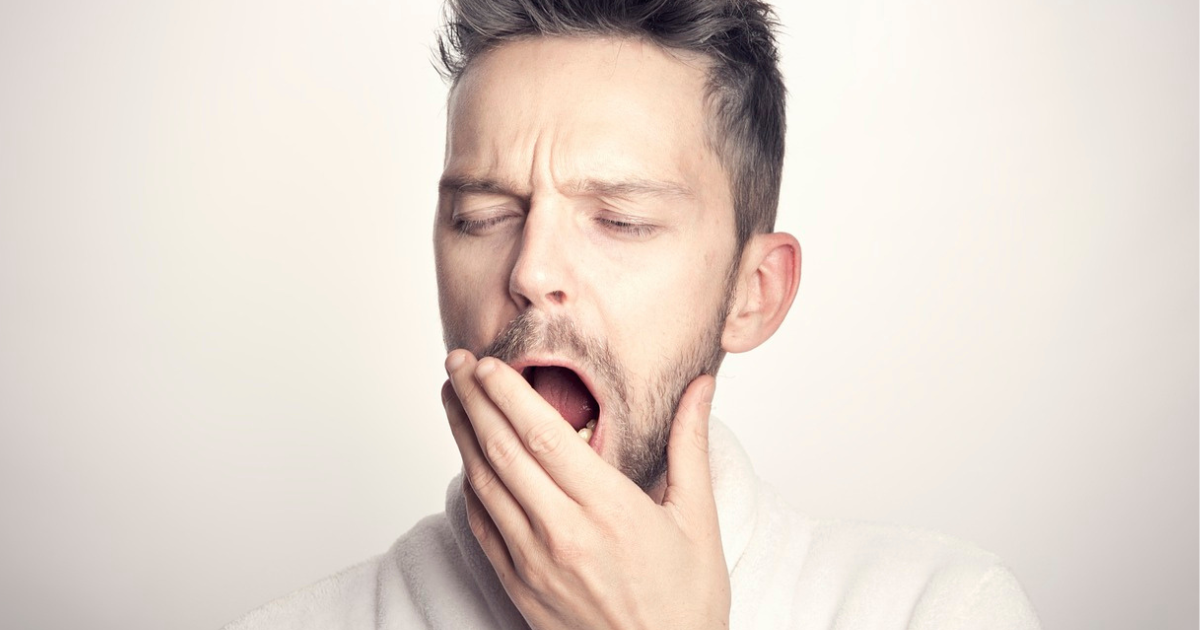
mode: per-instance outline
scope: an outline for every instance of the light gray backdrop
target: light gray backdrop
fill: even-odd
[[[442,358],[429,239],[444,126],[444,88],[429,64],[437,3],[128,0],[107,2],[5,2],[0,10],[0,497],[3,506],[0,627],[213,628],[255,606],[379,552],[423,515],[437,511],[458,459],[438,402]],[[1000,553],[1020,576],[1048,628],[1197,628],[1197,321],[1197,4],[1189,1],[842,0],[781,5],[783,64],[792,97],[781,224],[804,244],[804,275],[794,313],[774,340],[750,355],[731,357],[719,380],[716,410],[739,433],[762,475],[808,514],[884,521],[944,531]]]

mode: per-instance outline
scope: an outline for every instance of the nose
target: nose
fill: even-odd
[[[575,299],[575,277],[570,252],[569,219],[545,206],[535,206],[530,208],[525,220],[518,254],[510,275],[509,290],[511,298],[521,309],[534,308],[550,311],[564,307]]]

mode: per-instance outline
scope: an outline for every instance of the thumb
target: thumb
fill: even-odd
[[[663,505],[672,505],[690,520],[698,517],[702,518],[715,511],[709,460],[709,418],[715,386],[715,379],[709,375],[701,375],[691,382],[681,399],[671,429],[668,447],[667,485],[663,499]]]

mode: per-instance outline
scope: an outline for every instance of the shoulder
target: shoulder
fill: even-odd
[[[832,612],[834,620],[845,621],[872,618],[885,613],[906,621],[901,627],[912,629],[993,628],[1038,628],[1039,624],[1028,599],[1015,577],[996,555],[966,542],[935,532],[878,524],[847,521],[811,521],[811,538],[801,579],[801,589],[814,587],[817,581],[837,585],[837,609]]]
[[[225,626],[222,630],[255,630],[273,628],[316,628],[373,627],[374,606],[378,568],[383,556],[377,556],[353,566],[311,585],[268,603]]]
[[[227,625],[221,630],[249,630],[322,628],[374,628],[379,614],[385,608],[402,618],[411,607],[403,605],[408,601],[407,581],[400,568],[406,564],[419,565],[441,564],[453,543],[444,513],[425,517],[394,543],[387,553],[369,559],[264,605]],[[386,589],[387,600],[381,609],[379,598],[381,588]]]
[[[954,565],[977,566],[990,566],[998,562],[998,557],[971,544],[937,532],[877,523],[830,519],[810,520],[811,534],[810,561],[825,561],[850,571],[869,570],[910,572],[923,575],[941,566]]]

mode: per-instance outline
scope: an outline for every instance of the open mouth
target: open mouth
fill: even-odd
[[[600,415],[600,405],[592,393],[576,372],[568,368],[559,366],[527,366],[521,373],[539,395],[549,403],[572,427],[585,440],[590,441]]]

